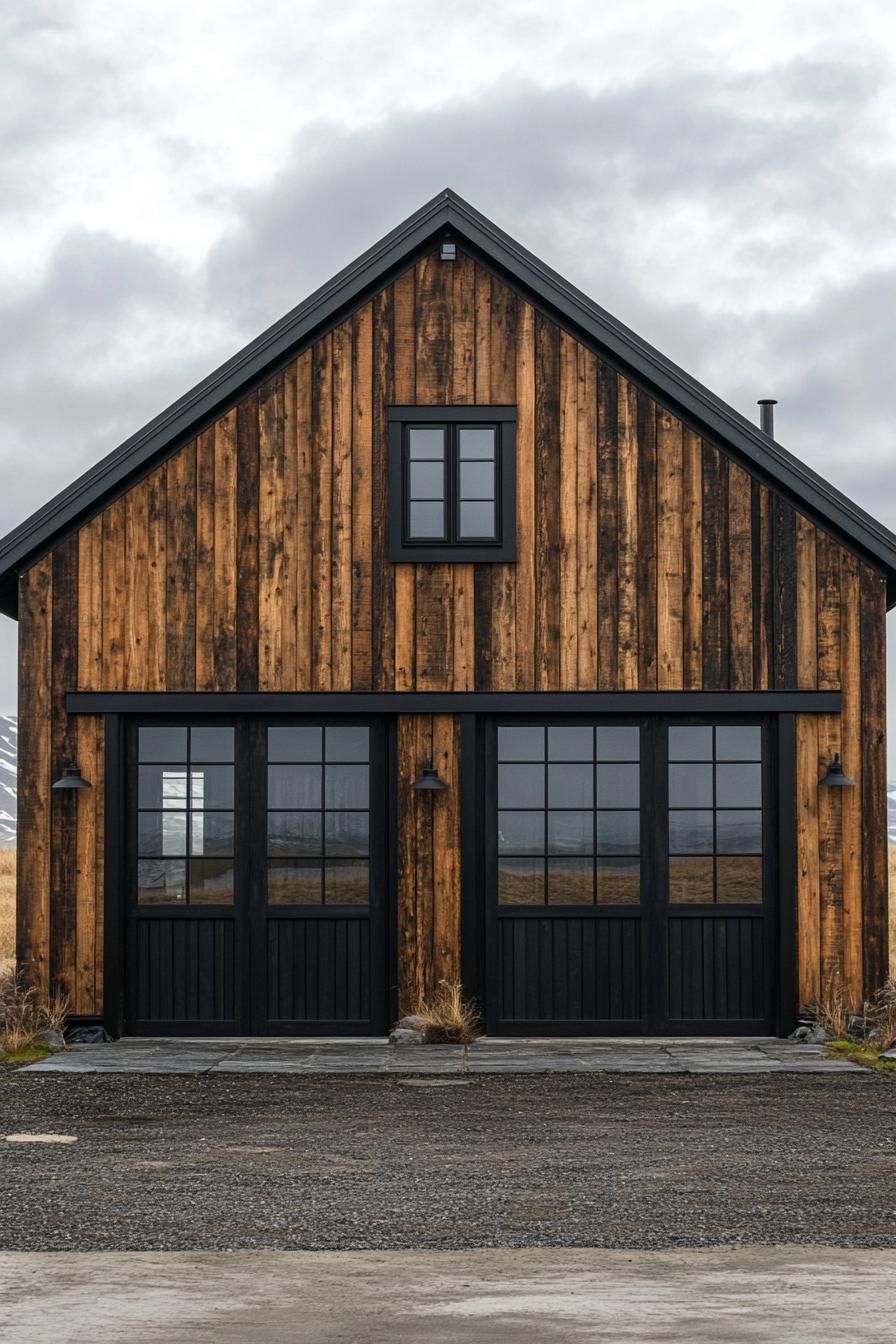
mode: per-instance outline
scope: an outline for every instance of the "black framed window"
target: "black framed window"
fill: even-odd
[[[219,725],[140,726],[138,733],[137,845],[137,887],[139,904],[233,905],[234,899],[235,830],[234,825],[234,727]]]
[[[763,894],[762,727],[758,724],[702,724],[671,726],[668,731],[668,771],[669,901],[673,904],[762,903]]]
[[[640,730],[637,724],[536,724],[499,725],[497,761],[498,825],[498,900],[500,905],[632,905],[640,902]]]
[[[515,407],[390,407],[390,547],[392,560],[424,560],[502,561],[515,560]]]

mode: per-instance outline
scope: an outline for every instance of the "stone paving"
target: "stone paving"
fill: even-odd
[[[648,1073],[707,1074],[864,1072],[858,1065],[827,1057],[824,1047],[771,1038],[550,1038],[483,1038],[468,1046],[394,1046],[384,1039],[189,1039],[133,1038],[98,1045],[72,1046],[26,1068],[22,1072],[185,1074],[219,1073],[332,1074],[425,1074],[452,1075],[546,1073]]]

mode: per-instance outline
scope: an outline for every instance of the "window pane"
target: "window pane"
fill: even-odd
[[[367,809],[369,802],[369,767],[365,765],[341,765],[327,765],[325,772],[325,804],[327,808],[342,809]]]
[[[234,767],[230,765],[211,765],[191,768],[190,798],[192,808],[215,808],[232,809],[234,805]]]
[[[542,727],[530,726],[504,726],[498,728],[498,756],[501,761],[535,761],[544,759],[545,749],[545,731]]]
[[[315,861],[273,859],[268,861],[268,903],[276,905],[320,905],[322,900],[322,865]]]
[[[671,854],[713,853],[713,812],[709,810],[698,811],[694,810],[673,811],[669,812],[669,846]]]
[[[597,904],[638,904],[640,900],[640,865],[638,859],[611,858],[613,859],[596,859]]]
[[[409,469],[409,497],[413,500],[436,500],[441,501],[444,497],[444,469],[441,462],[411,462]]]
[[[638,808],[640,804],[640,768],[638,764],[611,764],[599,763],[596,770],[596,801],[598,807],[619,807]]]
[[[331,856],[366,856],[369,851],[369,818],[367,812],[328,812],[325,817],[325,833],[326,855]]]
[[[322,769],[319,765],[303,764],[293,765],[270,765],[268,769],[268,805],[271,809],[308,808],[320,807],[322,799],[321,788]]]
[[[544,806],[544,767],[539,765],[503,764],[499,766],[498,791],[499,806],[503,808],[538,808]]]
[[[210,727],[193,727],[190,733],[190,759],[195,762],[232,762],[234,758],[234,728],[225,726],[212,726]]]
[[[459,535],[464,538],[475,538],[479,537],[493,539],[495,532],[495,508],[493,502],[475,502],[461,501],[459,510],[460,516]]]
[[[187,727],[140,727],[139,732],[139,761],[144,762],[185,762],[187,758]]]
[[[674,807],[711,807],[713,803],[713,777],[711,765],[681,765],[669,765],[669,806]]]
[[[170,810],[185,809],[187,805],[187,769],[172,769],[157,765],[141,765],[139,769],[138,792],[138,803],[140,807]]]
[[[459,455],[462,460],[481,459],[493,457],[495,452],[495,428],[471,427],[465,428],[461,427],[458,432],[459,440]]]
[[[544,881],[544,864],[542,860],[511,858],[500,858],[498,868],[498,902],[504,905],[540,905],[544,903],[545,896]]]
[[[594,850],[594,813],[590,811],[553,811],[548,813],[547,827],[548,841],[548,852],[555,854],[592,854]]]
[[[232,856],[234,852],[234,813],[222,812],[192,813],[191,820],[191,854],[198,856]]]
[[[669,759],[682,761],[711,760],[713,755],[713,746],[712,727],[691,725],[685,726],[669,727]]]
[[[268,757],[271,762],[313,762],[322,760],[322,730],[320,726],[291,726],[289,727],[273,727],[268,729]]]
[[[499,811],[498,816],[498,848],[500,853],[531,854],[540,854],[544,852],[545,842],[545,813],[541,811]]]
[[[410,521],[409,534],[413,537],[428,539],[439,539],[443,537],[445,532],[445,512],[443,503],[419,502],[411,502],[409,508],[409,517]]]
[[[185,812],[143,812],[138,815],[138,854],[145,856],[186,856],[186,823],[187,817]]]
[[[593,805],[593,769],[592,764],[566,763],[548,766],[548,802],[551,807],[589,807]]]
[[[234,868],[232,859],[211,859],[206,858],[190,860],[190,904],[202,904],[231,905],[234,900]]]
[[[596,729],[596,756],[599,761],[638,761],[640,752],[640,730],[636,725],[626,726],[615,726],[599,725]]]
[[[409,455],[412,460],[435,460],[444,457],[444,427],[417,427],[409,429]]]
[[[761,727],[757,725],[721,726],[716,727],[716,760],[753,760],[757,761],[761,759]]]
[[[186,861],[156,860],[140,860],[137,866],[138,902],[142,904],[182,904],[186,902]]]
[[[716,802],[718,807],[761,807],[761,765],[757,764],[721,765],[716,766]]]
[[[460,499],[465,500],[493,500],[495,496],[495,474],[494,465],[489,462],[463,462],[460,466]]]
[[[321,823],[321,812],[269,812],[267,820],[268,841],[267,845],[269,857],[285,856],[296,857],[319,856],[323,854]]]
[[[716,848],[719,853],[757,854],[762,852],[762,810],[727,811],[721,810],[716,813]]]
[[[593,758],[593,730],[587,726],[550,726],[548,730],[548,756],[553,761],[584,761],[591,762]]]
[[[669,902],[676,904],[713,903],[713,858],[680,858],[676,857],[669,860]]]
[[[716,898],[719,903],[762,903],[762,858],[742,857],[733,858],[727,857],[716,859],[716,881],[717,893]]]
[[[592,904],[594,899],[594,871],[591,859],[565,859],[549,859],[547,868],[548,902],[553,905],[562,904]]]
[[[369,762],[369,729],[365,726],[332,726],[326,728],[325,741],[327,762]]]
[[[325,903],[333,905],[365,905],[369,903],[369,868],[367,862],[350,860],[328,860],[324,873],[324,881]]]
[[[636,811],[600,811],[596,813],[597,833],[597,854],[616,855],[638,854],[640,850],[640,813]]]

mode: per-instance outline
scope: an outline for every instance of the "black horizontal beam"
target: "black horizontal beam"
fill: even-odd
[[[562,714],[746,714],[769,713],[839,713],[842,694],[838,691],[776,691],[460,692],[135,692],[78,691],[66,694],[66,711],[72,714],[309,714],[485,713]]]

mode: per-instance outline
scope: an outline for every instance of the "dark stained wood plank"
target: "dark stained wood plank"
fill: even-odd
[[[842,800],[840,790],[819,787],[817,803],[818,819],[821,970],[822,996],[830,997],[843,991],[843,876],[842,853]],[[816,716],[818,739],[817,779],[821,778],[841,745],[839,717],[835,715],[823,714]]]
[[[753,640],[752,494],[750,476],[733,459],[728,465],[729,642],[729,685],[732,690],[749,690],[753,688],[754,663]]]
[[[536,689],[557,690],[560,684],[560,638],[559,615],[560,591],[559,566],[560,531],[559,522],[559,455],[557,449],[560,429],[559,420],[560,333],[556,325],[537,312],[535,322],[535,385],[536,553],[538,560],[536,571],[536,624],[534,633],[536,656]]]
[[[334,690],[350,690],[352,683],[352,434],[353,425],[351,321],[334,328],[332,339],[333,435],[332,445],[331,626],[332,685]]]
[[[843,948],[843,979],[848,1000],[861,1004],[864,997],[862,944],[862,824],[863,802],[861,702],[861,588],[858,560],[844,549],[841,556],[841,674],[842,706],[840,720],[840,750],[845,773],[856,781],[856,788],[840,790],[842,798]]]
[[[394,358],[393,371],[395,400],[397,404],[414,404],[416,382],[415,271],[412,267],[397,277],[393,285],[393,344]],[[394,566],[395,586],[395,689],[413,689],[416,683],[415,620],[416,578],[414,564],[401,563]]]
[[[536,551],[535,367],[535,312],[528,304],[520,304],[516,357],[516,383],[517,425],[516,444],[517,466],[517,554],[515,604],[516,638],[516,690],[534,690],[537,684],[535,666],[536,586]]]
[[[865,996],[870,998],[887,978],[889,970],[887,844],[886,758],[885,716],[886,712],[885,585],[882,576],[868,566],[861,565],[861,715],[862,771],[863,972]]]
[[[517,295],[493,275],[491,280],[489,404],[516,404],[516,350],[520,305]],[[490,565],[493,609],[491,685],[493,689],[513,691],[516,684],[516,564]]]
[[[193,440],[168,460],[166,470],[167,510],[166,563],[167,595],[166,673],[165,684],[167,690],[193,690],[195,686],[196,583],[196,446]],[[104,537],[104,588],[109,591],[109,603],[104,602],[104,631],[108,620],[114,620],[110,608],[118,601],[114,595],[118,577],[118,565],[114,563],[114,554],[120,548],[109,544],[108,533]],[[106,640],[107,654],[114,659],[115,642]],[[118,530],[110,516],[109,529],[113,536]],[[112,689],[112,682],[107,675],[106,687]],[[111,515],[112,505],[105,513]]]
[[[772,579],[772,676],[774,689],[790,689],[796,685],[796,559],[795,512],[792,506],[778,495],[773,495],[771,503]]]
[[[818,684],[817,620],[816,530],[813,524],[798,513],[796,520],[796,665],[797,686],[802,689],[816,689]]]
[[[598,680],[601,691],[618,689],[618,649],[617,645],[618,615],[617,569],[618,549],[617,495],[618,481],[618,393],[616,372],[602,361],[598,362],[598,490],[599,512],[598,565]]]
[[[577,521],[576,544],[576,579],[578,612],[576,685],[579,690],[597,689],[597,648],[598,628],[597,605],[598,568],[597,399],[597,357],[589,350],[578,344],[577,351],[576,445],[576,503]]]
[[[166,560],[167,498],[165,467],[160,467],[146,479],[147,537],[147,610],[146,614],[147,640],[144,690],[161,691],[165,689],[166,667],[165,653],[167,629],[167,571]]]
[[[259,445],[258,516],[259,520],[258,565],[258,685],[260,690],[280,690],[284,684],[282,656],[283,578],[285,563],[285,538],[281,524],[284,517],[284,496],[285,488],[283,378],[282,372],[262,385],[258,393]]]
[[[257,393],[249,393],[237,406],[237,550],[236,659],[237,690],[255,690],[258,686],[259,613],[258,609],[259,577],[258,495],[259,487],[259,402]]]
[[[394,399],[393,346],[393,291],[390,285],[373,299],[373,431],[372,454],[372,609],[373,685],[376,690],[391,689],[395,683],[395,569],[388,559],[388,407]]]
[[[312,690],[332,690],[332,561],[331,557],[332,513],[332,337],[328,334],[313,346],[312,427]]]
[[[841,546],[824,532],[818,529],[816,541],[817,601],[817,641],[818,689],[836,689],[840,688],[841,672],[840,624],[841,619],[840,565]]]
[[[17,768],[17,953],[19,966],[25,981],[44,997],[49,990],[51,793],[52,653],[52,556],[46,556],[24,573],[19,579],[19,677],[18,700],[19,730]]]
[[[754,689],[772,689],[771,662],[771,650],[773,623],[772,600],[771,499],[767,488],[754,478],[751,485],[753,501],[753,614]]]
[[[314,487],[313,454],[313,351],[308,349],[296,361],[296,417],[294,442],[297,502],[296,527],[296,685],[299,690],[311,690],[314,685],[314,633],[313,547]]]
[[[102,573],[103,654],[102,685],[108,689],[125,690],[126,545],[125,526],[126,513],[123,497],[108,504],[102,515],[102,546],[103,550]],[[169,628],[166,642],[170,658],[176,650],[178,631],[170,627],[182,612],[185,618],[189,615],[190,575],[186,568],[176,593],[172,593],[172,578],[169,567]],[[174,519],[169,512],[169,530],[176,528],[179,521],[176,509]],[[170,668],[165,684],[171,686]],[[179,604],[176,599],[182,592],[184,596]]]
[[[819,838],[818,822],[819,772],[818,736],[816,716],[811,714],[796,715],[796,751],[797,797],[796,802],[798,994],[800,1007],[804,1008],[819,1001],[821,994],[821,960]]]
[[[66,767],[77,764],[77,723],[65,712],[65,695],[77,685],[78,619],[78,537],[73,533],[56,545],[52,553],[51,615],[52,713],[50,775],[57,779]],[[74,791],[50,793],[51,823],[50,875],[50,988],[74,1001],[76,992],[76,879],[78,794]]]
[[[97,983],[97,973],[102,961],[102,942],[98,938],[98,896],[101,892],[96,883],[97,864],[102,865],[103,832],[98,825],[98,798],[102,795],[101,718],[91,715],[79,715],[76,721],[77,745],[77,760],[83,774],[93,787],[78,794],[76,806],[74,898],[75,908],[75,985],[72,1008],[77,1014],[91,1015],[101,1011],[103,1006]]]
[[[103,655],[102,515],[98,515],[79,530],[78,653],[78,688],[85,690],[102,689]],[[164,655],[164,638],[162,644],[162,658]]]
[[[354,315],[352,335],[352,517],[351,678],[352,689],[368,690],[373,688],[373,450],[374,423],[373,350],[374,321],[372,304],[367,304]]]
[[[559,690],[575,690],[578,683],[578,656],[577,487],[578,373],[577,342],[562,329],[559,338],[559,439],[555,451],[559,453],[559,537],[558,572],[559,594],[558,629],[559,641]]]
[[[486,564],[476,564],[474,568],[474,690],[492,690],[492,620],[493,616],[491,574],[491,567]]]
[[[280,655],[281,677],[280,690],[296,690],[299,685],[298,656],[298,610],[301,579],[297,563],[299,512],[299,468],[297,448],[297,436],[300,411],[298,403],[299,391],[297,365],[293,361],[283,372],[282,433],[282,516],[279,526],[282,538],[280,573]]]
[[[472,257],[460,251],[454,264],[452,277],[451,366],[451,402],[460,405],[474,404],[476,391],[476,271]],[[474,565],[457,563],[451,566],[452,578],[453,648],[452,689],[459,691],[474,689],[475,675],[474,632]]]
[[[124,665],[125,689],[134,691],[147,689],[148,583],[148,509],[147,486],[145,480],[134,484],[124,496],[125,521],[125,597],[124,632]]]
[[[682,591],[683,617],[682,643],[683,661],[682,687],[689,690],[702,689],[703,683],[703,513],[702,442],[694,431],[684,427],[682,437],[682,506],[683,562]]]
[[[645,392],[639,390],[637,397],[638,483],[638,557],[637,576],[638,598],[638,684],[640,689],[656,690],[658,682],[657,655],[658,632],[657,521],[657,424],[658,406]]]
[[[618,552],[616,573],[618,612],[617,641],[617,685],[622,690],[637,689],[639,676],[639,597],[638,592],[639,552],[638,499],[639,486],[638,461],[638,396],[636,387],[619,374],[617,411],[618,433],[617,523]]]
[[[432,761],[449,788],[433,798],[432,837],[433,864],[432,871],[432,965],[426,979],[432,990],[436,989],[440,980],[460,981],[460,918],[461,914],[460,825],[459,738],[456,717],[451,715],[434,715],[432,722]]]
[[[237,504],[238,413],[233,409],[216,422],[214,429],[214,530],[213,601],[214,619],[212,684],[214,690],[237,690],[237,549],[238,543]]]
[[[397,890],[396,931],[398,978],[398,1012],[402,1015],[413,1010],[422,987],[418,975],[417,948],[417,910],[416,891],[417,883],[416,820],[415,816],[416,796],[411,787],[417,771],[417,716],[399,715],[396,726],[397,811],[396,824],[396,886]]]
[[[703,587],[703,689],[712,690],[729,689],[729,646],[728,623],[729,590],[728,521],[727,497],[728,491],[728,459],[712,445],[704,441],[702,447]]]

